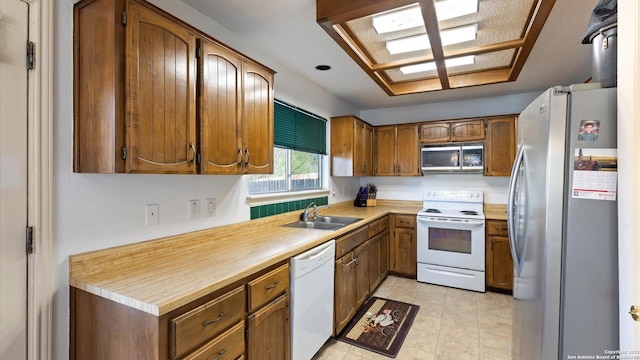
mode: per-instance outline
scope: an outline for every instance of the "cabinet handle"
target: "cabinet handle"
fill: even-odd
[[[248,166],[250,161],[250,156],[249,149],[247,148],[245,148],[246,159],[245,166]]]
[[[194,170],[193,168],[194,174],[196,171],[196,162],[197,154],[195,146],[193,142],[190,142],[189,146],[193,153],[192,164],[193,162]]]
[[[269,290],[274,288],[278,286],[279,282],[279,280],[276,280],[273,284],[266,287],[265,290]]]
[[[237,149],[238,157],[238,165],[241,166],[243,165],[243,159],[242,152],[241,148],[239,148]]]
[[[353,259],[352,257],[352,260],[346,264],[343,263],[343,267],[347,267],[351,265],[352,263],[357,262],[358,259],[357,258]]]
[[[227,315],[225,314],[227,313],[223,312],[219,314],[218,318],[212,320],[208,320],[202,323],[203,327],[206,327],[219,321],[225,316]]]
[[[220,360],[226,353],[227,352],[226,349],[224,349],[219,352],[217,358],[216,356],[216,360]]]

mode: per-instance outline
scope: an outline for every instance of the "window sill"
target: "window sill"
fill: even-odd
[[[247,196],[247,203],[251,206],[257,206],[273,204],[279,203],[287,201],[302,200],[315,197],[329,196],[330,191],[326,189],[318,189],[314,190],[291,192],[277,193],[267,194],[251,195]]]

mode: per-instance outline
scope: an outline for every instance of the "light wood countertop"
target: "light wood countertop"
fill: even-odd
[[[485,203],[484,208],[485,220],[507,220],[507,204],[489,204]]]
[[[69,282],[71,286],[157,316],[163,315],[203,296],[211,293],[327,241],[340,236],[369,222],[390,213],[415,214],[421,209],[421,201],[390,201],[378,200],[378,207],[355,208],[348,202],[317,210],[320,215],[338,215],[364,219],[334,231],[281,227],[280,225],[298,220],[300,211],[293,212],[200,231],[70,256],[69,261]]]

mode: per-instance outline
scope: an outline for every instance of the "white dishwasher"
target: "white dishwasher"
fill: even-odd
[[[291,311],[291,360],[310,360],[332,334],[333,322],[335,240],[331,240],[308,251],[291,258],[290,275]]]

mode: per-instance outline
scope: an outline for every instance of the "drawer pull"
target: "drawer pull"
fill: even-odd
[[[216,356],[216,360],[220,360],[226,353],[227,352],[226,349],[224,349],[219,352],[217,358]]]
[[[277,280],[271,285],[266,287],[265,289],[268,290],[272,289],[278,286],[279,282],[279,280]]]
[[[353,259],[349,262],[345,264],[343,262],[343,267],[347,267],[351,265],[353,263],[357,262],[358,260],[358,258],[355,258]]]
[[[218,318],[217,318],[213,320],[208,320],[202,323],[203,327],[206,327],[219,321],[227,314],[224,312],[223,312],[219,314]]]

